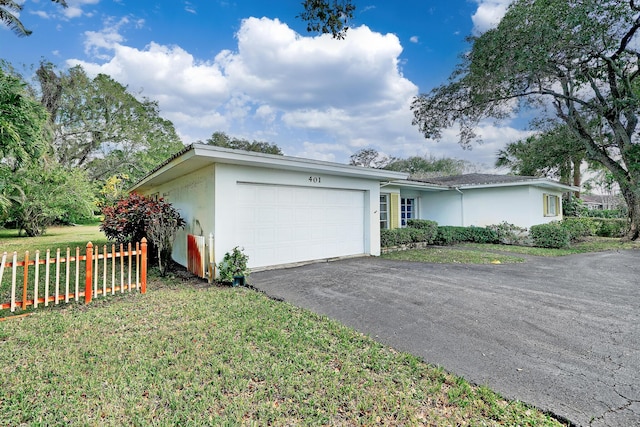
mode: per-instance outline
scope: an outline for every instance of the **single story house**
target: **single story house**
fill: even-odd
[[[249,267],[254,269],[348,256],[380,254],[380,228],[402,227],[409,218],[432,219],[443,225],[482,226],[506,221],[525,227],[562,218],[561,194],[574,189],[546,179],[488,175],[472,175],[434,179],[426,181],[410,181],[406,173],[345,165],[329,162],[227,149],[203,144],[192,144],[163,163],[133,187],[132,191],[148,196],[162,198],[179,210],[187,225],[174,242],[173,257],[181,265],[187,266],[187,235],[214,236],[212,251],[215,263],[220,262],[225,253],[237,246],[242,247],[249,257]]]
[[[525,228],[562,219],[562,194],[577,189],[545,178],[505,175],[481,174],[480,173],[432,178],[418,181],[412,180],[395,181],[381,187],[381,204],[389,203],[390,213],[386,223],[387,216],[383,214],[380,226],[394,228],[406,225],[407,219],[415,218],[435,220],[440,225],[465,226],[476,226],[481,227],[506,222]],[[393,213],[399,207],[398,214]]]

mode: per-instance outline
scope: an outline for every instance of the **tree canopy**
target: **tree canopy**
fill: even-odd
[[[45,137],[44,133],[47,120],[47,111],[37,100],[32,97],[28,90],[27,85],[21,78],[0,68],[0,159],[4,165],[9,165],[15,169],[28,159],[39,157],[45,149]]]
[[[586,157],[605,166],[614,176],[628,205],[631,222],[629,238],[638,238],[640,227],[640,142],[638,138],[638,115],[640,104],[638,85],[640,53],[637,49],[640,7],[634,0],[516,0],[510,6],[498,26],[477,37],[471,37],[472,48],[453,72],[448,82],[416,98],[413,103],[414,123],[427,138],[441,138],[443,129],[457,125],[460,129],[460,144],[467,145],[478,139],[475,130],[484,119],[505,118],[524,108],[546,109],[560,120],[581,144]]]
[[[142,177],[156,165],[184,147],[171,122],[160,117],[158,103],[145,98],[138,100],[127,88],[103,73],[91,79],[79,65],[57,75],[51,64],[42,63],[37,73],[42,95],[41,102],[49,111],[54,137],[52,143],[54,155],[59,163],[68,167],[77,167],[87,170],[90,178],[104,180],[110,176],[126,174],[133,181]]]
[[[335,39],[344,39],[348,28],[347,24],[349,20],[353,18],[353,13],[357,7],[349,0],[304,0],[302,3],[304,10],[298,17],[307,23],[307,32],[317,32],[322,34],[326,34],[330,33]]]
[[[283,153],[277,145],[266,142],[258,141],[249,141],[245,139],[232,137],[223,132],[217,131],[212,134],[212,136],[206,140],[206,144],[226,148],[257,152],[268,154],[283,155]]]
[[[523,140],[507,144],[505,148],[499,151],[495,167],[509,167],[513,174],[528,176],[542,176],[550,178],[557,178],[563,184],[581,186],[581,166],[585,157],[585,153],[583,145],[565,125],[560,125],[531,136]]]
[[[17,36],[22,37],[31,35],[32,31],[26,29],[21,21],[18,17],[23,8],[22,4],[12,0],[0,0],[0,21],[9,27]],[[66,0],[52,0],[53,2],[61,5],[66,8],[67,6]]]
[[[372,148],[364,148],[351,155],[349,165],[376,168],[409,173],[411,178],[418,179],[439,176],[444,176],[461,174],[470,169],[474,168],[471,163],[463,160],[445,157],[438,158],[434,156],[412,156],[405,159],[392,157],[381,154],[376,150]]]

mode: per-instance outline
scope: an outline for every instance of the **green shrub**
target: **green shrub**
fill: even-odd
[[[390,247],[413,243],[425,242],[425,243],[429,244],[433,243],[437,230],[437,226],[435,229],[406,227],[407,228],[389,229],[381,229],[380,232],[381,247]]]
[[[408,228],[419,230],[422,234],[414,241],[421,242],[426,242],[430,244],[434,241],[437,235],[438,230],[438,226],[437,222],[429,220],[411,219],[407,221]]]
[[[493,231],[496,234],[497,242],[508,245],[525,245],[528,241],[528,236],[527,229],[503,221],[502,223],[488,226],[486,228]]]
[[[381,247],[390,247],[397,246],[396,239],[396,234],[394,230],[388,229],[381,229],[380,231],[380,235]]]
[[[625,218],[628,216],[628,212],[626,208],[620,209],[607,210],[589,209],[587,210],[581,215],[594,218]]]
[[[571,198],[563,200],[562,205],[563,216],[574,217],[579,217],[583,216],[587,213],[588,209],[584,204],[583,200],[575,197],[571,197]]]
[[[486,243],[494,243],[498,241],[498,237],[496,232],[487,228],[479,227],[439,226],[437,235],[434,241],[435,244],[440,245],[450,245],[463,242]]]
[[[568,231],[569,235],[570,241],[576,241],[582,238],[595,235],[599,227],[597,222],[591,218],[585,217],[566,217],[562,220],[561,224],[564,229]]]
[[[412,234],[412,230],[407,228],[400,228],[393,230],[396,234],[396,239],[397,245],[399,245],[408,244],[413,242]]]
[[[629,223],[628,219],[614,218],[609,219],[602,218],[594,220],[598,223],[598,228],[595,234],[601,237],[622,237],[628,232],[629,228]]]
[[[530,237],[532,238],[534,246],[548,248],[565,248],[569,246],[570,240],[570,232],[562,226],[560,222],[551,222],[551,223],[535,225],[530,228]]]

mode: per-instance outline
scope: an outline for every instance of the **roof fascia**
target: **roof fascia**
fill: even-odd
[[[461,190],[468,189],[497,188],[503,187],[524,186],[530,186],[548,188],[552,188],[564,191],[579,191],[579,187],[572,186],[559,183],[545,179],[537,179],[535,180],[526,180],[514,182],[502,183],[475,184],[471,184],[452,186],[452,188],[457,188]]]
[[[223,148],[202,144],[193,144],[195,155],[212,159],[212,163],[222,163],[270,168],[284,170],[307,171],[315,171],[319,173],[327,173],[336,175],[383,180],[404,179],[409,175],[401,172],[388,171],[380,169],[366,168],[335,163],[294,157],[251,152]]]

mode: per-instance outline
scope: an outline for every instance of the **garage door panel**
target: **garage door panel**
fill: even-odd
[[[364,253],[364,191],[246,184],[238,184],[238,209],[240,213],[236,216],[235,233],[250,258],[250,266],[257,267]]]

